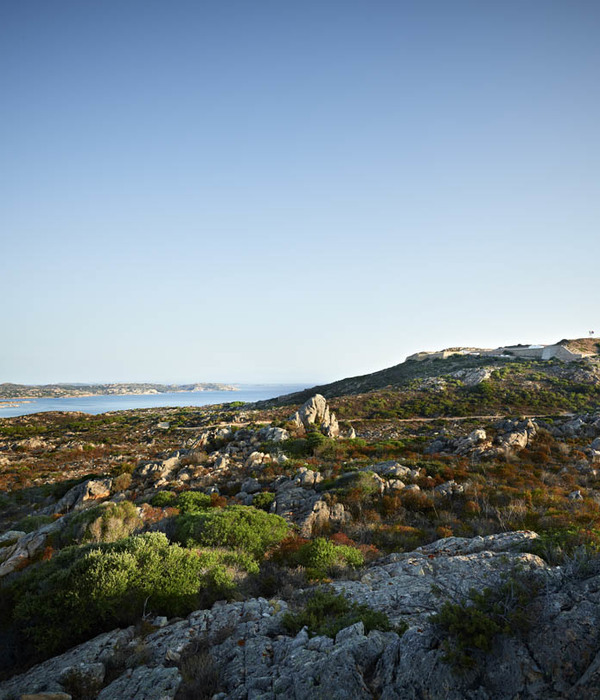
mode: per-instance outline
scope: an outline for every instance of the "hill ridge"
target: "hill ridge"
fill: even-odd
[[[460,380],[459,372],[488,368],[492,371],[521,363],[521,367],[530,366],[550,377],[591,384],[600,383],[600,353],[598,340],[592,338],[564,339],[551,345],[507,345],[491,350],[468,347],[451,348],[439,351],[415,353],[399,364],[371,373],[349,377],[312,387],[303,391],[281,396],[268,402],[260,402],[258,406],[272,406],[302,403],[317,392],[329,399],[345,396],[363,394],[385,389],[408,388],[415,379],[424,380],[449,376]],[[470,383],[477,384],[490,378],[482,375],[481,380]]]

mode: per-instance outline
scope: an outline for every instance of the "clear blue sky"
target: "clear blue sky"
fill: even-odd
[[[395,1],[179,0],[24,0],[0,2],[0,296],[1,302],[0,381],[324,381],[392,366],[414,351],[464,344],[490,346],[513,342],[548,342],[600,330],[598,263],[600,256],[600,3],[596,0]]]

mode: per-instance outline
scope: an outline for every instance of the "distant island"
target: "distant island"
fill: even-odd
[[[218,383],[173,384],[137,383],[87,384],[66,384],[26,385],[10,383],[2,383],[0,387],[0,399],[60,398],[67,398],[97,395],[136,395],[187,392],[214,391],[237,391],[238,387],[233,385]]]

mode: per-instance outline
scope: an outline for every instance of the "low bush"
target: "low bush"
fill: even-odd
[[[365,561],[365,555],[360,549],[350,544],[341,544],[333,540],[320,537],[309,540],[293,535],[284,539],[270,553],[270,560],[278,564],[290,567],[304,566],[307,576],[313,579],[325,579],[337,573],[346,568],[355,568],[363,565]],[[353,542],[348,538],[338,534],[333,538],[349,542]]]
[[[241,586],[241,590],[246,597],[263,597],[269,599],[290,599],[296,591],[307,587],[309,583],[304,570],[300,568],[291,569],[286,566],[271,559],[267,559],[261,563],[259,573],[248,577]]]
[[[306,442],[307,446],[312,453],[319,447],[331,442],[316,426],[312,429],[306,432]]]
[[[242,550],[257,559],[261,558],[267,550],[285,538],[289,531],[289,526],[282,517],[248,506],[230,506],[222,509],[213,508],[194,514],[180,516],[176,523],[176,540],[189,546],[226,547]]]
[[[569,563],[574,557],[581,560],[584,556],[591,559],[600,556],[600,529],[588,529],[570,526],[569,527],[555,528],[540,532],[539,537],[530,544],[529,551],[538,555],[554,566]]]
[[[265,492],[257,493],[254,497],[252,502],[252,506],[268,512],[275,499],[275,494],[271,492]]]
[[[290,438],[279,443],[280,449],[287,455],[294,458],[306,457],[311,454],[311,450],[306,439],[304,438]]]
[[[164,490],[166,491],[160,491],[151,498],[150,504],[155,507],[170,507],[175,505],[177,498],[177,494],[172,491]]]
[[[176,695],[176,700],[210,700],[220,689],[219,669],[210,653],[210,645],[207,638],[201,638],[187,645],[178,665],[182,678],[182,682]]]
[[[111,503],[95,506],[72,516],[65,529],[57,535],[53,541],[55,545],[63,546],[75,543],[102,543],[114,542],[129,536],[142,527],[143,523],[135,505],[127,500],[120,503]]]
[[[495,589],[487,588],[479,592],[474,590],[470,592],[468,600],[458,603],[445,602],[439,612],[430,617],[430,621],[437,625],[442,637],[442,646],[445,661],[458,671],[465,671],[475,666],[481,653],[488,652],[499,635],[520,635],[530,627],[528,604],[539,588],[539,583],[530,576],[517,572],[508,577],[504,583]]]
[[[175,507],[179,508],[181,514],[196,514],[207,508],[213,506],[211,496],[200,491],[184,491],[178,494],[172,491],[165,490],[159,492],[153,496],[149,503],[153,506],[162,508],[167,507]]]
[[[25,652],[37,658],[54,654],[103,631],[131,624],[148,612],[170,616],[185,615],[198,607],[202,576],[206,571],[206,564],[198,553],[170,543],[163,534],[153,533],[127,538],[115,543],[67,548],[11,584],[0,589],[0,605],[8,616],[3,622],[16,636],[21,653]]]
[[[125,474],[131,474],[135,471],[136,465],[133,461],[123,461],[114,468],[112,474],[115,477]]]
[[[72,697],[77,698],[77,700],[95,700],[102,689],[102,678],[89,672],[83,664],[82,667],[72,666],[65,671],[61,676],[61,684],[65,691]]]
[[[212,504],[210,495],[197,491],[186,491],[179,494],[177,497],[175,505],[179,508],[182,514],[198,514],[203,510],[212,506]]]
[[[418,547],[432,541],[437,538],[425,528],[419,528],[412,526],[400,524],[380,528],[374,533],[373,538],[374,544],[381,549],[387,552],[404,552],[411,551]]]
[[[198,576],[198,595],[196,606],[203,608],[211,607],[217,600],[230,599],[238,599],[240,594],[239,587],[241,583],[246,581],[249,575],[255,576],[259,574],[259,566],[255,558],[250,555],[240,551],[236,551],[220,548],[207,548],[200,550],[195,550],[200,562],[201,570]]]
[[[24,518],[15,524],[13,530],[29,533],[34,531],[49,523],[54,522],[52,516],[44,515],[32,515]]]
[[[319,635],[333,637],[341,630],[360,621],[364,624],[366,634],[375,629],[388,632],[391,628],[389,620],[384,613],[374,610],[366,605],[360,605],[349,601],[342,595],[337,594],[331,590],[321,590],[313,591],[302,609],[295,613],[289,612],[283,616],[283,624],[286,630],[292,634],[297,634],[302,628],[306,626],[310,635]]]
[[[327,486],[328,490],[340,497],[346,496],[353,493],[357,493],[364,497],[378,494],[380,486],[373,472],[356,471],[352,471],[343,474]]]
[[[122,492],[129,488],[132,482],[132,477],[130,473],[125,472],[114,477],[112,485],[112,489],[114,493]]]
[[[333,574],[338,570],[349,567],[356,568],[364,565],[364,555],[356,548],[346,545],[339,545],[328,539],[319,537],[301,546],[294,558],[298,564],[304,566],[309,577],[317,579],[323,579]]]
[[[277,563],[286,565],[297,564],[298,551],[305,545],[309,543],[309,539],[300,537],[296,534],[290,534],[278,543],[269,553],[269,559]]]

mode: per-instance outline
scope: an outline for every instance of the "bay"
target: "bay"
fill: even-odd
[[[78,411],[91,414],[98,414],[113,411],[147,408],[200,406],[238,401],[251,402],[273,398],[304,389],[306,385],[292,384],[252,384],[250,385],[239,385],[239,391],[215,391],[173,392],[157,394],[121,395],[101,395],[67,398],[44,398],[21,400],[6,400],[19,405],[13,406],[3,406],[0,402],[0,418],[5,418],[49,411]]]

